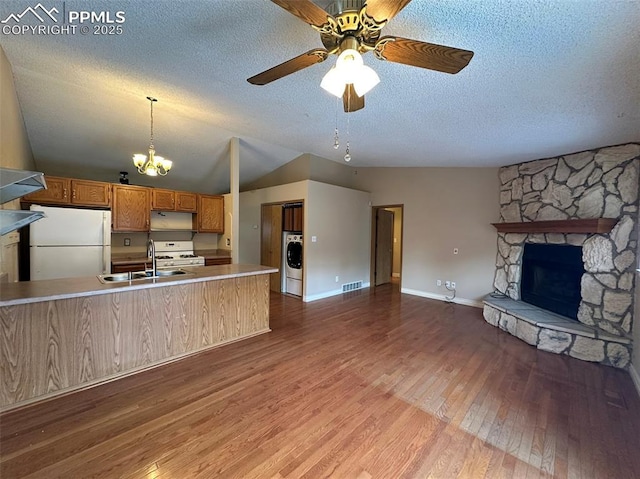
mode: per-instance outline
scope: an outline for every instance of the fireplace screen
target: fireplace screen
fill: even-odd
[[[581,298],[581,279],[584,272],[581,247],[566,245],[542,244],[531,244],[527,243],[524,247],[521,281],[521,299],[526,302],[570,318],[577,319],[577,313]]]

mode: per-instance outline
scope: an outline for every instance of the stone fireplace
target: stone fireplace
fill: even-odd
[[[640,163],[640,144],[626,144],[500,168],[500,223],[495,225],[498,230],[498,250],[494,283],[496,292],[485,299],[484,318],[490,323],[543,350],[622,368],[628,367],[631,356],[635,281],[638,247],[638,190]],[[563,292],[576,303],[563,309],[554,306],[560,294],[557,288],[566,284],[568,290]],[[549,260],[555,255],[557,261],[575,263],[564,272]],[[532,282],[538,281],[533,301],[529,290]],[[539,264],[533,272],[524,269],[532,261]],[[552,246],[546,253],[541,246]]]

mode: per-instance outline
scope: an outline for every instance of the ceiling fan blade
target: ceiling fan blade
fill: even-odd
[[[271,0],[271,1],[312,26],[319,28],[328,23],[328,18],[330,15],[324,10],[309,0]]]
[[[364,108],[365,104],[364,95],[360,98],[356,93],[353,84],[348,84],[343,95],[343,103],[344,111],[348,113],[356,111]]]
[[[388,21],[399,13],[411,0],[366,0],[366,13],[377,22],[381,22]]]
[[[315,64],[326,60],[329,54],[328,50],[322,49],[313,49],[303,54],[293,58],[283,63],[271,68],[252,77],[247,80],[250,83],[256,85],[264,85],[271,82]]]
[[[388,36],[380,38],[375,47],[375,54],[380,59],[403,64],[454,74],[465,68],[472,58],[474,53],[466,50],[413,40],[397,37]]]

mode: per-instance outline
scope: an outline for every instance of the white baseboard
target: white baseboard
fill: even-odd
[[[303,296],[303,302],[310,302],[330,297],[339,295],[344,293],[341,288],[339,289],[333,290],[313,295],[307,295]],[[361,289],[370,288],[370,282],[364,283],[363,281],[362,288],[355,290],[349,292],[359,291]]]
[[[447,299],[447,295],[436,294],[423,291],[406,288],[402,288],[401,291],[402,293],[443,301],[450,301]],[[463,298],[454,298],[451,302],[458,304],[480,308],[483,308],[483,301],[471,300]]]
[[[635,368],[633,364],[630,365],[629,371],[633,382],[640,397],[640,376]]]

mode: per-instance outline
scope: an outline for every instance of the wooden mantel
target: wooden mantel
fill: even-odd
[[[609,233],[613,228],[618,220],[610,218],[595,218],[593,219],[580,219],[524,222],[498,223],[492,223],[499,233]]]

